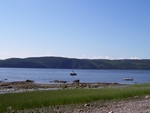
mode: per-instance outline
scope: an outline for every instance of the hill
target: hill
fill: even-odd
[[[19,68],[48,68],[65,69],[72,69],[70,68],[77,69],[129,69],[146,70],[150,70],[150,61],[149,59],[135,60],[126,59],[124,60],[114,60],[96,59],[77,59],[73,58],[55,57],[31,57],[29,58],[13,58],[2,60],[0,60],[0,67],[4,67]]]

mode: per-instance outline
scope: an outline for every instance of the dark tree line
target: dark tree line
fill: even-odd
[[[0,60],[0,67],[5,67],[22,68],[48,68],[65,69],[100,69],[129,69],[146,70],[150,70],[150,61],[149,59],[133,60],[125,59],[127,60],[114,60],[96,59],[77,59],[73,58],[55,57],[33,57],[29,58],[23,58],[25,59],[17,58],[13,58],[2,60]]]

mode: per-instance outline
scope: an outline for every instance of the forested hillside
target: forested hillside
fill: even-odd
[[[150,61],[149,59],[141,60],[113,60],[95,59],[78,59],[72,58],[54,57],[32,57],[30,58],[23,58],[25,59],[17,58],[13,58],[2,60],[0,60],[0,67],[5,67],[22,68],[48,68],[65,69],[133,69],[146,70],[150,70]]]

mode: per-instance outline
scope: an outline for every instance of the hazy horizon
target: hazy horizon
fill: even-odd
[[[27,57],[13,57],[2,59],[0,59],[1,60],[5,60],[14,58],[21,59],[31,58],[35,58],[48,57],[57,57],[64,58],[77,59],[85,59],[94,60],[98,59],[107,60],[150,60],[150,59],[146,59],[132,58],[117,58],[113,59],[107,58],[78,58],[72,57],[58,56],[32,56],[34,57],[30,56],[32,57],[29,56]]]

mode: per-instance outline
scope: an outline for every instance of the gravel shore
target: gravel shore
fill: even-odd
[[[88,103],[68,105],[61,105],[45,107],[29,109],[20,110],[14,111],[12,107],[10,105],[7,109],[7,113],[150,113],[150,97],[148,94],[147,96],[141,97],[136,96],[136,97],[124,100],[117,101],[113,100],[101,101],[96,101]],[[0,92],[1,94],[6,93],[13,93],[25,91],[44,90],[54,90],[56,87],[56,89],[71,88],[97,88],[110,87],[114,87],[118,88],[119,87],[123,87],[128,86],[127,84],[109,83],[71,83],[53,84],[35,84],[31,82],[25,81],[23,82],[1,82],[0,85]]]
[[[15,111],[8,111],[8,113],[150,113],[150,96],[146,95],[148,96],[142,97],[137,97],[124,100],[116,101],[112,100],[106,101],[96,101],[88,103],[81,104],[69,105],[61,105],[45,107],[38,108],[32,109],[27,109]]]
[[[17,81],[15,82],[0,82],[0,94],[8,93],[12,93],[21,92],[28,91],[43,90],[49,90],[64,89],[69,88],[67,89],[78,88],[97,88],[112,87],[124,87],[128,85],[126,84],[110,83],[82,83],[78,82],[72,83],[59,83],[43,84],[35,84],[35,83],[31,81],[32,82],[28,81]]]

